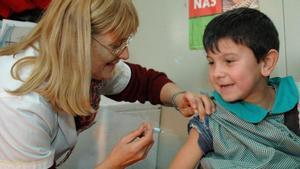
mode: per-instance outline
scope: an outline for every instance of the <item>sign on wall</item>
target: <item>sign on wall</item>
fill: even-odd
[[[211,15],[212,15],[223,12],[222,11],[222,0],[190,0],[189,7],[189,16],[190,18],[195,17]]]
[[[258,8],[258,0],[189,0],[189,43],[190,49],[203,49],[202,37],[203,37],[204,30],[206,26],[213,18],[219,14],[228,10],[229,10],[241,7]]]

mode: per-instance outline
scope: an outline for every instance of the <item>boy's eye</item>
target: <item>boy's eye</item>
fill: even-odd
[[[212,61],[208,61],[208,65],[211,65],[215,63]]]
[[[207,56],[206,55],[206,59],[208,63],[208,65],[212,65],[215,64],[215,60],[216,61],[213,57]]]

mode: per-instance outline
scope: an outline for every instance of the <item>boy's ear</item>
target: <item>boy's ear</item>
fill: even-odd
[[[270,75],[274,69],[277,63],[279,55],[278,51],[274,49],[271,49],[267,54],[265,58],[260,62],[262,62],[261,65],[261,71],[262,75],[266,77]]]

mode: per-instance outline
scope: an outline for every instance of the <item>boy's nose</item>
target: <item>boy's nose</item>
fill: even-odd
[[[224,77],[226,73],[225,74],[225,70],[221,67],[223,66],[215,66],[215,68],[213,72],[214,77],[219,78],[220,78]]]

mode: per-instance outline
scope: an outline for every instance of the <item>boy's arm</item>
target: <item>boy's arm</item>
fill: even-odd
[[[199,137],[199,133],[195,130],[197,129],[192,128],[190,131],[188,138],[185,144],[184,144],[176,155],[170,166],[170,169],[194,169],[199,161],[203,155],[203,152],[199,146],[197,141]]]

